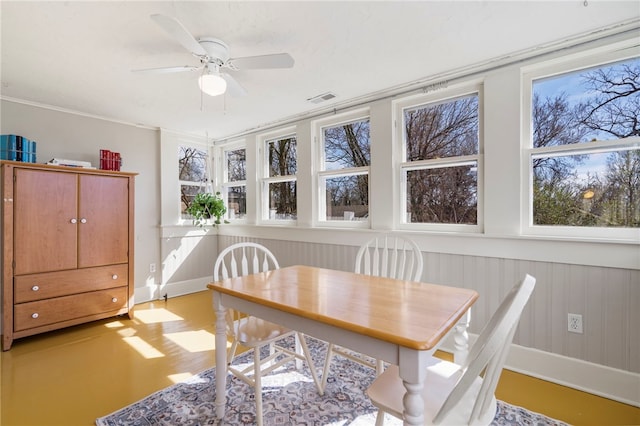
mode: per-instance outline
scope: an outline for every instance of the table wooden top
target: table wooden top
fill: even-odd
[[[293,266],[271,271],[224,280],[208,284],[209,289],[274,308],[290,313],[413,349],[422,350],[431,350],[457,322],[477,299],[479,295],[474,290],[417,282],[399,280],[307,266]],[[286,326],[295,329],[293,325]]]

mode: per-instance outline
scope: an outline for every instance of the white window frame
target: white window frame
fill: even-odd
[[[259,223],[267,225],[294,226],[297,224],[297,219],[274,219],[270,218],[270,208],[269,185],[274,183],[287,182],[295,182],[298,186],[297,177],[298,169],[294,175],[269,177],[269,164],[267,144],[272,141],[294,137],[296,138],[296,153],[298,153],[298,137],[296,131],[296,127],[288,127],[272,132],[261,134],[255,139],[258,145],[257,149],[260,161],[259,168],[259,180],[258,184],[259,200]],[[296,158],[296,163],[299,164],[299,158]],[[298,201],[296,198],[296,213]]]
[[[416,230],[440,232],[469,233],[482,233],[484,229],[484,159],[483,116],[483,88],[481,82],[477,81],[463,83],[430,93],[413,96],[400,99],[393,104],[395,120],[396,155],[399,160],[397,167],[397,176],[400,187],[397,196],[398,215],[396,213],[395,228],[403,230]],[[446,103],[471,95],[478,95],[478,154],[417,161],[406,161],[406,150],[404,116],[405,110],[416,109],[423,106]],[[407,187],[406,172],[414,170],[452,167],[469,165],[477,163],[477,201],[476,224],[415,223],[411,223],[407,221],[406,207],[407,203]]]
[[[193,226],[192,220],[181,216],[180,194],[182,181],[179,180],[179,148],[182,146],[192,147],[203,150],[208,153],[209,159],[207,162],[209,182],[207,184],[207,191],[213,191],[213,150],[212,145],[206,138],[182,134],[164,130],[161,130],[161,186],[161,224],[164,226]],[[190,184],[186,180],[185,183]]]
[[[633,45],[638,41],[628,40],[610,46],[535,64],[522,69],[522,104],[521,169],[522,194],[521,205],[521,235],[567,238],[601,239],[640,242],[640,229],[633,228],[533,225],[533,177],[532,158],[538,156],[556,156],[603,153],[618,149],[630,149],[640,146],[640,137],[633,137],[622,139],[537,148],[533,148],[532,109],[533,87],[534,80],[566,74],[584,69],[602,66],[612,63],[640,56],[640,47]]]
[[[366,109],[353,110],[346,113],[314,121],[312,124],[313,131],[315,135],[314,140],[316,144],[315,159],[314,163],[316,171],[314,178],[315,198],[317,201],[317,211],[315,212],[314,225],[321,227],[362,228],[370,228],[371,219],[370,218],[372,213],[370,210],[366,220],[351,221],[343,220],[326,220],[326,187],[324,183],[328,178],[344,177],[362,175],[368,175],[370,184],[371,166],[346,168],[342,169],[328,170],[325,169],[325,150],[323,133],[326,128],[338,126],[359,121],[368,120],[371,129],[371,121],[370,112],[367,107]],[[371,203],[371,189],[369,184],[368,192],[369,203]]]
[[[230,187],[244,187],[246,196],[248,201],[249,194],[247,192],[247,179],[243,180],[230,181],[227,158],[227,152],[245,149],[245,164],[246,174],[248,175],[249,171],[247,166],[248,160],[248,155],[246,141],[244,140],[240,140],[218,147],[219,156],[218,160],[219,162],[218,167],[219,173],[217,177],[221,194],[227,208],[227,212],[225,215],[225,219],[237,224],[246,223],[250,211],[246,211],[244,217],[240,218],[232,217],[228,203],[228,192]],[[247,210],[249,204],[247,202]]]

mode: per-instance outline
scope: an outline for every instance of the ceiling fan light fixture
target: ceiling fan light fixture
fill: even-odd
[[[198,81],[200,89],[206,94],[210,96],[217,96],[225,93],[227,87],[227,83],[224,78],[217,74],[205,74],[199,77]]]

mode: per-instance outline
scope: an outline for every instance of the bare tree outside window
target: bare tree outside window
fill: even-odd
[[[365,119],[328,127],[322,129],[323,150],[324,154],[320,176],[320,181],[325,189],[325,220],[348,220],[363,221],[368,219],[369,211],[369,188],[370,144],[370,125],[369,120]]]
[[[178,158],[179,177],[181,193],[180,195],[181,213],[184,219],[190,217],[186,211],[191,204],[195,196],[199,193],[206,192],[209,184],[208,169],[208,155],[206,151],[198,148],[187,146],[180,146]]]
[[[531,160],[533,176],[533,225],[548,225],[602,227],[640,227],[640,149],[638,145],[640,134],[640,58],[629,60],[600,67],[566,74],[534,82],[532,101],[533,154]],[[560,151],[553,151],[548,147],[565,147]],[[557,86],[565,88],[558,92]]]
[[[406,182],[407,223],[459,224],[472,225],[477,224],[478,155],[479,151],[478,95],[474,94],[453,100],[426,105],[404,111],[405,146],[406,162],[403,166]]]
[[[225,193],[229,219],[243,219],[246,215],[246,148],[242,148],[224,151],[224,157],[226,164],[226,175],[223,180],[224,181],[222,185]]]
[[[265,180],[266,187],[267,191],[265,195],[268,203],[267,207],[268,213],[267,219],[278,220],[293,220],[297,218],[297,187],[296,183],[297,163],[297,141],[295,136],[289,136],[267,140],[265,144],[266,148],[266,172],[268,175]]]

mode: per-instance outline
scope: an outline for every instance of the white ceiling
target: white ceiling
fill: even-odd
[[[278,121],[396,87],[544,45],[554,43],[622,23],[639,23],[640,1],[577,0],[573,1],[346,1],[248,2],[194,1],[117,2],[53,1],[38,2],[0,1],[1,37],[1,95],[4,99],[25,101],[127,122],[222,139]],[[292,69],[239,71],[232,73],[250,94],[242,98],[201,96],[197,83],[198,71],[173,74],[134,74],[131,69],[200,64],[194,57],[149,18],[154,12],[177,18],[196,37],[209,36],[219,38],[229,44],[232,57],[288,52],[296,60]],[[311,104],[307,99],[329,91],[338,95],[331,103]]]

